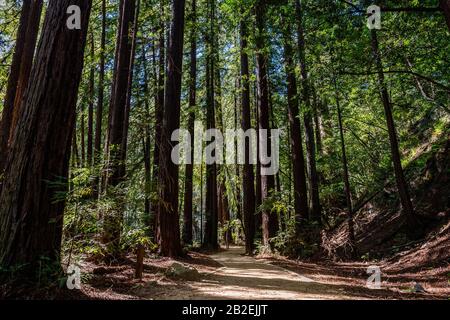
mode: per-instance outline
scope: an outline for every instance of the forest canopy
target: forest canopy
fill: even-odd
[[[295,258],[328,257],[357,260],[385,256],[381,244],[393,240],[399,246],[425,238],[432,229],[448,223],[448,159],[450,108],[450,0],[405,1],[327,0],[44,0],[5,1],[0,7],[0,270],[9,280],[17,275],[41,279],[44,262],[49,279],[82,255],[108,263],[119,263],[130,253],[142,252],[177,258],[192,250],[217,251],[221,245],[243,245],[247,255],[277,253]],[[240,136],[240,141],[224,142],[219,155],[207,147],[221,142],[218,134],[195,135],[196,128],[257,133]],[[173,148],[181,141],[185,141],[183,153],[196,155],[196,161],[173,162]],[[175,142],[172,133],[179,128],[189,133]],[[223,157],[223,162],[207,162],[208,157]],[[368,8],[375,4],[380,11],[377,16]],[[252,161],[251,141],[258,161]]]

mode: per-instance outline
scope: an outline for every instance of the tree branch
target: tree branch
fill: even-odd
[[[404,70],[391,70],[387,71],[383,71],[383,73],[388,74],[408,74],[422,79],[434,84],[439,87],[440,87],[449,93],[450,93],[450,87],[438,82],[431,78],[412,71]],[[350,75],[363,76],[374,75],[378,73],[376,72],[365,72],[360,73],[354,72],[341,72],[338,74],[343,75]]]
[[[381,11],[384,12],[440,12],[444,10],[440,7],[401,7],[397,8],[381,7]],[[365,13],[365,11],[360,9],[357,5],[352,3],[352,2],[345,0],[339,0],[342,2],[350,6],[358,12],[361,13]]]

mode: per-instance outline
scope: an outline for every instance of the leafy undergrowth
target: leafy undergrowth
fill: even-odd
[[[11,283],[3,285],[0,289],[1,294],[0,299],[51,300],[124,300],[149,299],[162,295],[168,296],[175,287],[183,286],[183,281],[166,277],[165,272],[173,262],[177,261],[195,268],[199,271],[205,273],[213,272],[221,265],[203,253],[189,252],[186,256],[176,260],[154,256],[147,256],[144,260],[144,270],[142,279],[135,279],[135,273],[136,257],[131,255],[127,256],[119,263],[108,265],[100,263],[85,256],[77,262],[81,270],[81,290],[68,290],[63,283],[40,287],[23,285],[18,285]]]
[[[269,282],[272,291],[277,290],[276,299],[292,299],[292,294],[299,297],[307,297],[314,293],[318,297],[333,299],[347,298],[352,299],[447,299],[450,295],[448,283],[449,267],[409,269],[403,267],[405,255],[393,261],[364,262],[298,261],[279,256],[269,256],[254,258],[243,256],[243,247],[235,247],[230,251],[221,251],[211,256],[191,251],[183,258],[176,260],[197,270],[201,273],[200,279],[186,280],[166,276],[168,270],[175,260],[148,255],[144,261],[144,270],[142,279],[135,279],[135,256],[128,256],[118,264],[110,265],[101,264],[90,259],[80,259],[79,264],[82,271],[82,283],[81,290],[70,290],[55,286],[36,288],[21,286],[16,287],[10,286],[8,294],[0,297],[6,299],[48,299],[71,300],[113,300],[162,299],[197,299],[201,298],[216,299],[223,296],[239,294],[240,299],[251,299],[253,294],[258,293],[258,297],[266,295]],[[370,264],[380,266],[382,283],[380,290],[370,290],[366,288],[367,268]],[[217,257],[226,257],[225,261],[234,261],[228,268],[228,273],[223,271],[223,265],[216,261]],[[413,282],[419,282],[427,292],[417,293],[412,291]],[[288,271],[299,274],[299,279],[294,282]],[[263,265],[271,264],[283,268],[271,269]],[[281,282],[280,277],[292,279]],[[0,291],[6,293],[3,286]],[[438,236],[434,241],[440,241]]]
[[[429,293],[424,294],[424,298],[433,298],[433,296],[444,298],[450,297],[450,202],[450,181],[449,177],[450,149],[450,141],[447,130],[441,136],[421,145],[421,147],[416,149],[405,171],[409,181],[412,200],[423,231],[421,236],[416,238],[410,237],[407,232],[408,227],[397,196],[395,187],[392,182],[387,184],[374,195],[373,199],[366,203],[354,217],[356,245],[361,266],[354,262],[342,262],[349,260],[349,251],[347,223],[343,222],[322,233],[322,253],[314,258],[336,270],[336,278],[340,275],[348,275],[353,272],[365,279],[367,278],[365,267],[369,265],[378,265],[382,269],[385,287],[398,292],[407,292],[415,281],[421,283]],[[308,266],[296,261],[292,266],[303,272]]]
[[[412,255],[417,248],[422,248],[423,255],[422,260],[441,266],[449,263],[448,249],[437,255],[432,255],[431,252],[441,252],[439,246],[449,247],[448,238],[438,242],[430,242],[432,238],[450,223],[450,212],[449,205],[450,193],[449,165],[450,159],[450,141],[445,134],[440,140],[430,144],[415,155],[415,161],[411,162],[406,171],[409,177],[411,193],[414,208],[423,229],[422,235],[415,239],[410,237],[406,232],[408,228],[396,193],[396,189],[392,184],[388,184],[376,194],[374,198],[363,206],[354,217],[356,244],[360,259],[367,260],[390,258],[402,252]],[[343,222],[322,234],[322,248],[326,256],[334,260],[348,259],[347,223]],[[424,258],[428,254],[428,259]]]

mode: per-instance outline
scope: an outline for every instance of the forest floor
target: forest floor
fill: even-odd
[[[219,299],[391,299],[448,299],[450,295],[450,288],[448,283],[449,267],[436,270],[424,270],[406,274],[386,274],[381,266],[381,289],[375,290],[366,287],[367,267],[374,263],[333,263],[329,262],[311,263],[289,260],[285,258],[264,258],[243,256],[243,247],[232,247],[210,255],[192,252],[185,258],[177,261],[195,268],[199,271],[199,277],[193,280],[174,279],[166,276],[165,271],[175,261],[165,258],[145,258],[144,273],[142,280],[133,279],[134,271],[134,263],[132,259],[122,266],[100,267],[86,261],[81,265],[84,276],[81,292],[74,292],[63,298],[74,299],[163,299],[174,300]],[[423,293],[415,293],[411,290],[413,281],[419,282],[427,292]]]

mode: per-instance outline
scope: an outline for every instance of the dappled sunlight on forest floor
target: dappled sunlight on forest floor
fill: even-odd
[[[221,299],[291,299],[296,300],[311,299],[436,299],[448,297],[449,293],[445,278],[449,270],[444,268],[433,275],[435,282],[428,283],[425,273],[403,274],[384,273],[382,268],[382,287],[379,291],[366,288],[367,275],[366,270],[369,263],[356,262],[338,263],[309,263],[290,260],[284,258],[258,259],[243,255],[244,250],[240,247],[233,247],[210,255],[191,253],[179,262],[194,267],[201,273],[196,281],[168,278],[164,273],[174,260],[166,258],[145,259],[144,275],[142,280],[134,280],[134,262],[129,259],[128,264],[117,267],[101,267],[85,264],[83,272],[91,272],[87,277],[78,298],[85,299],[163,299],[174,300]],[[412,278],[426,287],[427,293],[412,293],[410,289],[412,285]]]

